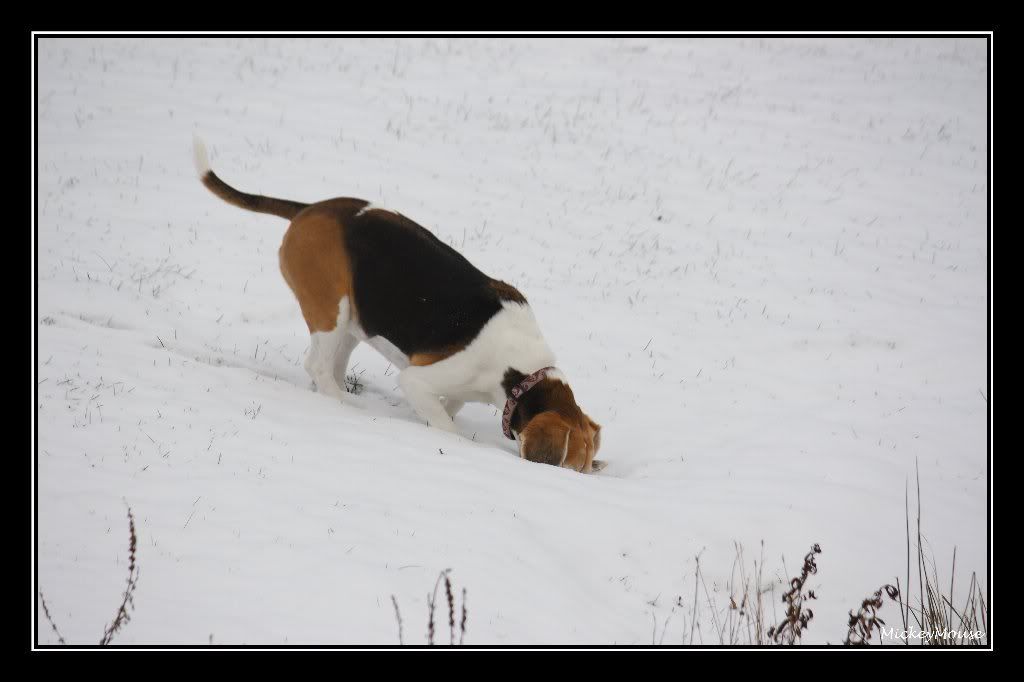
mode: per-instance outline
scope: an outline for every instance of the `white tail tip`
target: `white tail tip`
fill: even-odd
[[[202,178],[211,170],[207,150],[205,145],[201,138],[194,136],[193,143],[194,164],[199,177]]]

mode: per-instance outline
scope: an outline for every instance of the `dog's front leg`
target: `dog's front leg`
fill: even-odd
[[[465,403],[464,401],[453,399],[449,397],[445,397],[442,402],[443,405],[448,415],[454,419],[458,412],[464,407]]]
[[[456,432],[455,424],[442,404],[440,396],[442,392],[430,381],[431,367],[410,366],[400,372],[398,382],[407,400],[419,416],[426,421],[429,426],[451,432]]]

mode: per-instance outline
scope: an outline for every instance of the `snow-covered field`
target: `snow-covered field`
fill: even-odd
[[[38,577],[51,613],[69,643],[96,643],[120,601],[127,569],[127,503],[136,515],[140,575],[133,618],[114,642],[124,644],[393,644],[399,641],[391,595],[402,610],[405,643],[424,643],[428,594],[442,568],[467,592],[467,644],[648,644],[681,596],[663,642],[688,642],[696,555],[713,603],[726,604],[736,542],[764,561],[767,583],[794,573],[813,542],[822,546],[809,642],[840,642],[850,608],[905,570],[905,491],[919,462],[924,532],[943,569],[956,546],[958,574],[987,571],[986,482],[986,43],[980,39],[362,39],[40,39],[38,53]],[[314,392],[301,364],[309,339],[297,305],[276,267],[284,220],[229,207],[200,186],[191,163],[192,133],[205,137],[217,173],[239,189],[303,201],[354,195],[395,208],[432,230],[490,275],[512,282],[526,294],[584,409],[603,425],[603,473],[588,476],[519,460],[493,408],[471,404],[456,419],[464,438],[426,428],[404,402],[388,362],[364,345],[352,355],[365,409],[349,408]],[[694,642],[719,643],[705,623]],[[57,641],[41,619],[39,643]]]

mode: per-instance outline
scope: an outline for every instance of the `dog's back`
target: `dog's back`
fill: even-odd
[[[406,217],[387,210],[368,208],[343,223],[342,234],[352,266],[353,298],[357,317],[367,336],[383,336],[409,356],[450,352],[467,346],[486,322],[499,312],[503,300],[526,301],[516,289],[484,274],[464,257],[424,228]]]

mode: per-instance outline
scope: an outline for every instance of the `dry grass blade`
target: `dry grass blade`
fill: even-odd
[[[921,644],[933,646],[966,645],[980,646],[989,642],[987,607],[975,574],[973,573],[965,602],[959,610],[955,607],[955,592],[957,561],[957,549],[953,549],[948,595],[944,593],[933,551],[926,549],[927,541],[922,531],[919,469],[916,473],[917,506],[916,531],[916,559],[918,571],[918,603],[912,604],[910,560],[911,531],[909,521],[909,499],[907,503],[907,585],[901,586],[898,579],[896,588],[903,621],[903,633],[897,636],[908,645],[914,640]]]
[[[779,644],[796,644],[800,639],[804,631],[813,617],[813,610],[804,607],[804,601],[817,599],[812,589],[804,592],[805,585],[809,576],[817,572],[816,555],[821,553],[820,545],[816,543],[805,557],[800,576],[792,579],[790,589],[783,595],[782,599],[787,605],[787,610],[782,622],[768,630],[767,634],[770,639]]]
[[[454,646],[455,640],[454,636],[455,632],[455,608],[451,582],[446,572],[444,578],[446,597],[448,603],[449,613],[450,639],[450,644]]]
[[[45,616],[57,637],[60,644],[66,644],[50,614],[46,601],[41,591],[39,594]]]
[[[884,585],[869,597],[865,599],[857,612],[850,611],[848,635],[843,643],[848,646],[868,646],[876,629],[880,632],[881,628],[885,623],[877,614],[883,603],[883,590],[890,599],[895,601],[899,596],[897,588],[891,585]]]
[[[395,616],[398,626],[399,645],[404,645],[403,638],[403,625],[399,608],[397,601],[394,595],[391,595],[391,599],[394,607]]]
[[[136,562],[136,555],[137,539],[133,515],[130,506],[127,512],[129,523],[129,568],[127,582],[122,601],[111,624],[105,630],[99,645],[109,645],[113,637],[130,619],[129,610],[134,610],[134,594],[137,584],[139,571]]]
[[[466,598],[466,588],[463,588],[462,593],[461,619],[460,622],[460,633],[459,644],[462,645],[464,637],[467,619]]]
[[[441,571],[438,577],[432,594],[428,596],[428,624],[427,641],[429,645],[434,645],[435,628],[434,615],[437,593],[442,580],[447,581],[447,576],[451,569],[446,569]]]
[[[451,569],[441,571],[436,581],[433,593],[427,595],[428,615],[427,644],[433,646],[435,637],[435,622],[434,617],[438,590],[443,580],[445,595],[448,605],[450,645],[455,645],[456,615],[455,601],[453,587],[449,576]],[[466,589],[463,587],[462,594],[461,619],[459,623],[459,645],[463,644],[468,616],[466,606]],[[396,616],[397,614],[397,602],[396,604]]]
[[[753,562],[753,572],[749,573],[742,545],[734,542],[735,556],[732,572],[727,586],[730,597],[724,625],[724,631],[720,634],[719,643],[725,645],[748,644],[762,645],[770,643],[765,630],[765,609],[764,596],[765,592],[774,592],[774,586],[765,587],[763,571],[764,563],[764,544],[762,540],[760,559]],[[735,580],[737,572],[739,581]]]

